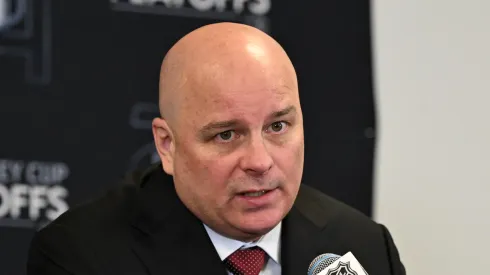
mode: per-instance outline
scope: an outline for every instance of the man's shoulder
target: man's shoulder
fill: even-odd
[[[93,198],[84,201],[73,206],[40,231],[45,232],[55,231],[59,228],[63,228],[72,232],[82,232],[85,234],[96,231],[101,232],[105,230],[109,231],[117,227],[128,224],[135,210],[138,199],[139,188],[138,181],[139,172],[131,172],[119,180],[115,181],[115,185],[111,185],[103,191]]]
[[[357,209],[310,186],[303,184],[302,185],[296,201],[295,206],[301,213],[317,226],[323,228],[327,226],[339,228],[339,230],[360,227],[366,229],[368,228],[379,229],[379,225],[366,215]]]
[[[315,244],[319,251],[330,252],[342,255],[348,252],[352,252],[368,271],[372,271],[377,270],[379,274],[406,274],[403,265],[400,260],[399,254],[389,231],[383,224],[378,223],[360,211],[311,187],[305,185],[301,187],[294,207],[310,222],[316,225],[319,230],[319,234],[313,234],[311,242]]]
[[[382,226],[360,211],[342,202],[311,187],[303,186],[299,195],[298,195],[296,207],[299,212],[311,222],[316,225],[317,230],[312,240],[319,250],[330,251],[337,254],[344,254],[349,251],[353,252],[362,262],[371,261],[382,261],[386,259],[387,252],[386,241],[386,232]]]
[[[38,264],[42,264],[44,269],[48,263],[58,266],[69,267],[74,274],[98,274],[102,264],[99,259],[104,259],[103,263],[112,266],[120,258],[131,259],[131,251],[129,247],[132,234],[132,228],[130,224],[133,219],[133,214],[138,204],[140,191],[139,182],[135,180],[136,173],[132,173],[127,177],[115,181],[116,186],[106,186],[105,190],[99,195],[88,201],[73,205],[56,219],[34,234],[29,249],[29,266],[37,272]],[[80,273],[74,272],[79,269]],[[138,263],[131,262],[135,265]],[[126,266],[134,266],[129,264]]]

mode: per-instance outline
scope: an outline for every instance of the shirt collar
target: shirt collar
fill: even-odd
[[[254,242],[248,242],[248,243],[228,238],[219,234],[204,224],[204,226],[218,254],[223,261],[230,255],[237,250],[241,248],[247,248],[255,246],[258,246],[264,250],[269,256],[272,259],[277,263],[280,264],[280,242],[281,228],[282,222],[281,222],[265,235],[258,240]]]

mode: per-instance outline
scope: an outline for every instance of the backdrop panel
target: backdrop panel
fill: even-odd
[[[371,77],[369,1],[318,1],[306,4],[300,1],[286,0],[272,2],[268,0],[230,1],[158,1],[154,0],[102,1],[0,0],[0,156],[0,274],[16,275],[23,274],[27,248],[33,233],[71,207],[114,185],[119,177],[127,171],[156,161],[150,127],[151,119],[158,114],[157,103],[159,67],[165,53],[184,34],[204,24],[223,21],[242,22],[262,29],[280,42],[289,54],[297,70],[305,122],[306,151],[304,183],[314,186],[370,215],[371,211],[372,173],[375,125]]]

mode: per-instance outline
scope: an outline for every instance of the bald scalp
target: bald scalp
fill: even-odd
[[[267,63],[281,63],[281,67],[287,72],[287,78],[293,79],[293,85],[297,86],[296,74],[293,65],[282,47],[268,35],[254,27],[236,23],[217,23],[204,26],[193,31],[182,38],[168,51],[161,65],[159,89],[159,107],[161,115],[171,127],[175,125],[179,112],[183,107],[186,98],[191,97],[193,92],[200,92],[195,88],[226,73],[241,73],[236,69],[236,64],[247,64],[251,62],[263,62],[267,67]]]

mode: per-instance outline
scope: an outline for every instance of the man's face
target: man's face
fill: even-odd
[[[304,148],[303,123],[296,83],[291,74],[286,74],[280,70],[254,70],[245,66],[238,68],[232,67],[241,73],[221,69],[211,68],[216,71],[211,75],[205,74],[197,76],[186,84],[186,96],[182,98],[175,129],[174,175],[174,180],[178,194],[187,207],[206,224],[221,233],[239,239],[255,238],[267,232],[280,222],[290,209],[298,192],[303,170]]]

